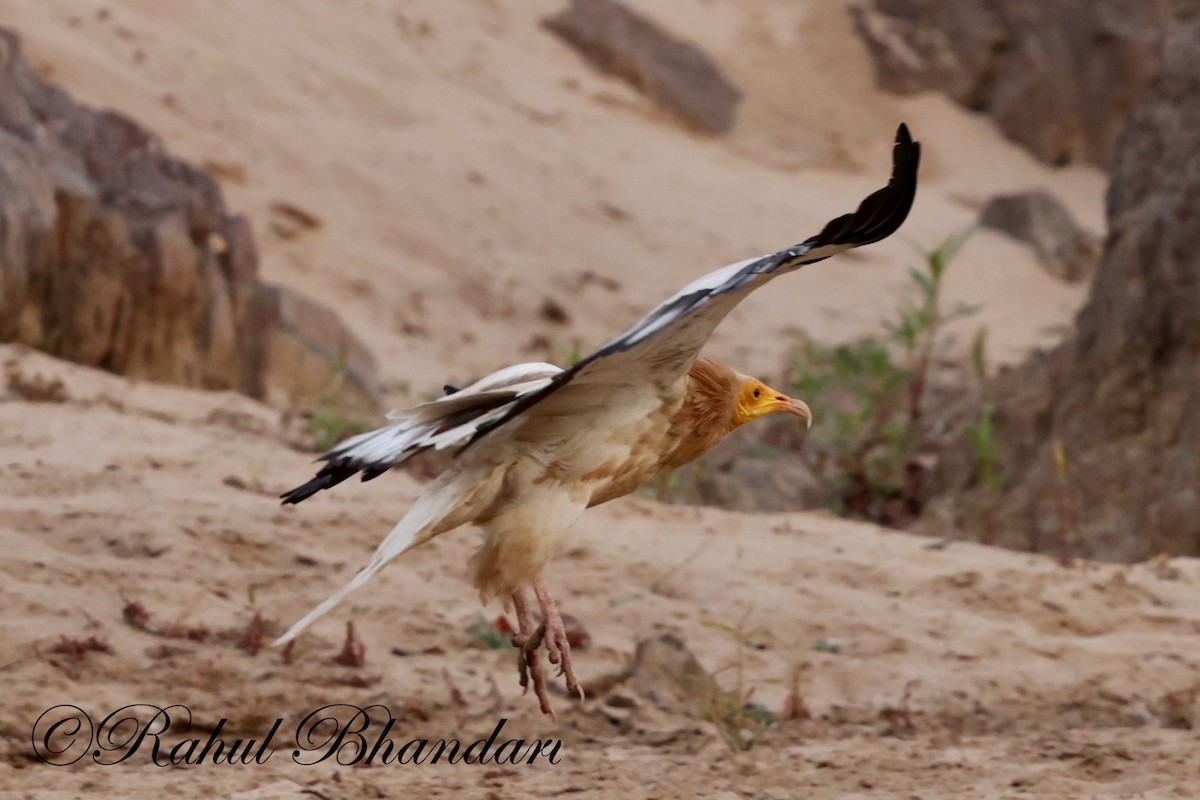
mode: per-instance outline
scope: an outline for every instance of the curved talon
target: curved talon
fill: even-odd
[[[539,576],[532,583],[537,598],[542,611],[545,642],[550,662],[559,666],[557,674],[565,679],[568,691],[584,699],[584,694],[574,673],[570,644],[561,615],[550,591],[543,578]]]
[[[531,683],[542,712],[557,719],[549,700],[549,686],[540,657],[540,648],[544,645],[549,662],[558,666],[556,675],[565,679],[567,690],[583,700],[585,695],[574,673],[570,644],[561,615],[544,581],[540,577],[530,582],[542,610],[542,623],[535,625],[528,596],[529,585],[523,585],[513,592],[512,596],[518,621],[519,632],[512,636],[511,642],[518,651],[518,667],[521,685],[526,694]]]
[[[535,625],[523,587],[518,589],[512,595],[518,620],[519,632],[512,636],[511,642],[518,650],[518,667],[520,682],[524,694],[528,693],[529,686],[532,684],[541,712],[557,721],[557,716],[550,702],[547,682],[542,666],[539,649],[545,638],[545,625]]]
[[[518,660],[519,682],[523,690],[523,694],[527,694],[529,685],[530,672],[535,670],[540,671],[540,662],[528,659],[530,652],[527,646],[530,640],[529,635],[515,634],[511,638],[511,645],[518,649]]]

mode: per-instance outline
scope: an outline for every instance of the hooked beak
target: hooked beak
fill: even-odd
[[[811,428],[812,418],[812,413],[809,407],[802,401],[781,395],[774,398],[770,405],[769,411],[774,412],[781,412],[803,417],[806,423],[806,429]]]

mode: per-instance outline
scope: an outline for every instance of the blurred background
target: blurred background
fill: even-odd
[[[665,673],[700,673],[733,699],[696,710],[693,687],[627,689],[567,723],[576,751],[599,740],[663,767],[686,795],[692,719],[733,754],[775,736],[767,762],[825,758],[797,743],[860,735],[879,749],[830,778],[829,791],[865,790],[882,758],[913,788],[928,763],[905,755],[948,737],[990,736],[980,763],[955,762],[958,777],[999,774],[1009,786],[1018,721],[1060,737],[1063,708],[1103,753],[1123,726],[1155,728],[1138,759],[1169,758],[1196,718],[1195,599],[1200,532],[1200,423],[1192,412],[1200,381],[1200,28],[1194,3],[883,0],[635,0],[235,2],[0,0],[0,402],[0,474],[6,511],[5,665],[32,692],[4,721],[16,743],[33,708],[82,687],[100,704],[132,690],[122,670],[156,667],[139,689],[226,716],[230,703],[252,708],[245,729],[335,691],[409,700],[413,724],[441,731],[479,711],[523,715],[522,698],[487,694],[510,665],[503,636],[490,664],[461,672],[462,650],[495,640],[495,608],[481,617],[460,573],[473,541],[432,546],[349,606],[374,660],[329,671],[345,617],[320,625],[315,649],[286,670],[261,641],[360,563],[441,463],[432,460],[298,514],[278,512],[271,497],[304,477],[312,455],[400,408],[519,360],[567,364],[602,344],[695,276],[805,239],[886,181],[895,126],[905,121],[924,148],[917,200],[907,224],[890,240],[802,270],[739,306],[705,351],[806,399],[817,416],[807,436],[791,422],[747,426],[711,455],[588,525],[563,560],[566,607],[591,631],[593,673],[666,657]],[[1039,746],[1018,756],[1053,765],[1050,792],[1097,779],[1118,755],[1071,773],[1065,751]],[[593,786],[607,761],[594,754],[578,762],[580,785]],[[715,774],[737,792],[736,769],[720,757]],[[0,763],[21,766],[20,744],[5,744]],[[413,614],[396,629],[394,604],[408,598]],[[881,731],[909,742],[889,755]],[[558,787],[550,771],[521,785]],[[1046,554],[1032,561],[989,545]],[[1139,674],[1147,651],[1163,664]]]

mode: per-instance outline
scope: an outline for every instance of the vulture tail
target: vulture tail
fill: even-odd
[[[375,573],[389,561],[439,532],[439,525],[462,504],[463,499],[470,496],[470,490],[464,493],[458,480],[438,480],[416,502],[407,515],[401,519],[379,546],[367,564],[342,588],[322,602],[296,623],[282,636],[275,641],[275,645],[283,645],[294,639],[312,623],[339,604],[344,598],[367,582]],[[451,474],[444,474],[442,478],[451,478]]]

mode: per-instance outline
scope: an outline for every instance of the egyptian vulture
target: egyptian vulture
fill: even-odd
[[[359,473],[369,481],[421,451],[459,448],[453,461],[424,491],[351,581],[294,624],[276,643],[289,642],[392,559],[442,533],[471,522],[483,530],[483,542],[470,563],[474,584],[484,600],[493,595],[514,606],[519,629],[511,641],[519,650],[520,686],[532,684],[542,712],[553,715],[539,652],[542,645],[572,692],[580,693],[562,620],[544,576],[545,566],[564,534],[587,508],[629,494],[661,472],[672,470],[703,455],[734,429],[765,414],[781,412],[812,420],[809,407],[722,363],[697,356],[714,329],[738,302],[773,278],[846,250],[879,241],[896,231],[908,215],[916,190],[919,146],[901,124],[893,148],[893,171],[888,185],[866,197],[855,212],[832,219],[817,235],[778,253],[732,264],[690,283],[618,337],[565,370],[547,363],[528,363],[504,368],[466,387],[410,409],[389,414],[389,425],[348,439],[319,459],[325,463],[313,479],[281,496],[285,504],[298,503]],[[536,599],[542,620],[536,625],[531,608]]]

